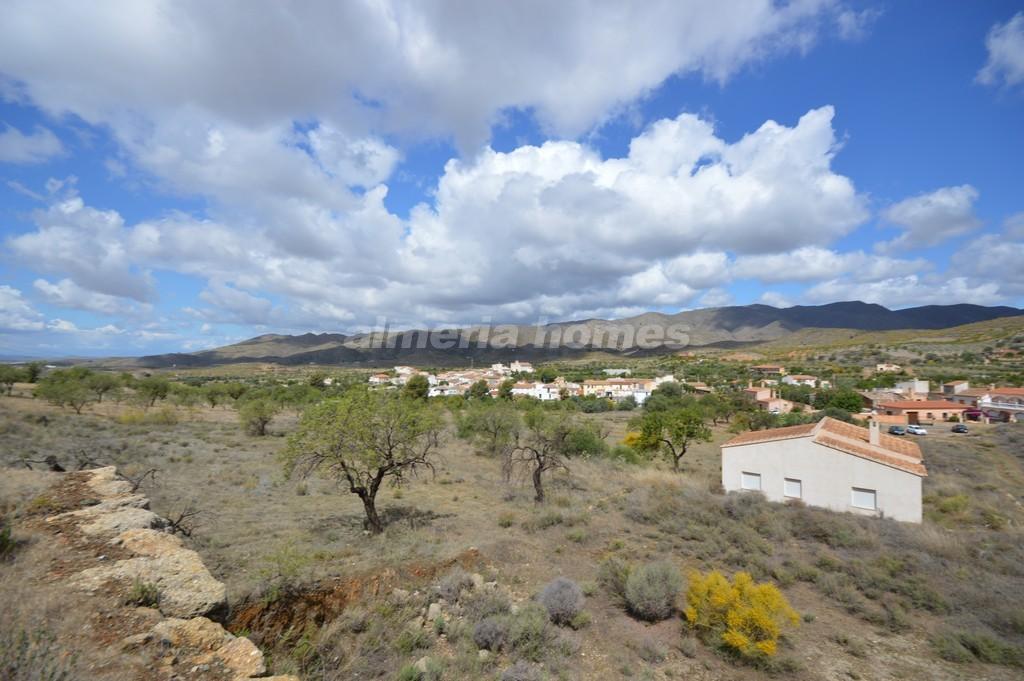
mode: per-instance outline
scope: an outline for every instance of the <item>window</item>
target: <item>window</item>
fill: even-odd
[[[760,474],[746,472],[742,472],[741,477],[741,486],[743,490],[761,491],[761,478]]]
[[[859,488],[852,488],[852,506],[859,508],[873,510],[877,510],[876,495],[876,491],[874,490]]]
[[[784,496],[788,498],[802,498],[802,484],[801,480],[796,479],[784,478]]]

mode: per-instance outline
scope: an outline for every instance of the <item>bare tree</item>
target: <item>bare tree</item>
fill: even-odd
[[[195,506],[195,502],[190,500],[178,513],[167,517],[168,526],[172,533],[179,534],[190,538],[197,527],[197,517],[201,515],[202,511]]]
[[[607,446],[597,429],[589,424],[578,422],[568,414],[548,411],[542,408],[537,408],[525,413],[524,428],[515,432],[513,443],[509,448],[505,461],[505,476],[510,479],[514,467],[526,467],[530,472],[535,492],[535,502],[540,503],[545,502],[545,492],[543,484],[544,473],[558,469],[569,471],[568,461],[575,457],[601,453],[606,450]]]

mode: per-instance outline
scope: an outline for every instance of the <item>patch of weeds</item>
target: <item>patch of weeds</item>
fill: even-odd
[[[415,651],[429,649],[433,644],[433,638],[427,631],[417,628],[410,627],[402,631],[394,642],[394,646],[397,651],[403,654],[410,654]]]
[[[156,584],[150,582],[146,582],[137,577],[133,581],[131,589],[125,597],[124,601],[126,605],[133,605],[139,607],[149,607],[154,608],[159,605],[160,597],[159,589]]]

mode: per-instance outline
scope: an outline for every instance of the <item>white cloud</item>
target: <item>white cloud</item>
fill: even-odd
[[[925,305],[945,305],[957,303],[970,303],[982,305],[1000,304],[1006,300],[997,283],[979,281],[960,276],[949,278],[943,276],[923,277],[916,274],[870,282],[862,283],[845,280],[830,280],[811,287],[804,295],[809,301],[822,303],[840,300],[858,300],[870,303],[875,303],[891,308],[911,307]]]
[[[577,136],[675,74],[696,74],[722,82],[747,64],[780,53],[808,50],[825,20],[838,12],[836,0],[724,0],[714,3],[628,3],[581,0],[521,3],[486,2],[458,4],[408,1],[282,4],[270,1],[179,2],[151,1],[86,7],[70,0],[45,5],[26,0],[6,4],[4,21],[0,26],[0,70],[20,82],[17,92],[53,112],[74,111],[90,122],[108,122],[121,129],[140,113],[168,112],[189,103],[216,120],[257,127],[312,116],[361,135],[372,126],[386,131],[457,137],[463,150],[479,147],[502,111],[511,108],[532,109],[546,128],[559,135]]]
[[[843,9],[836,15],[836,24],[840,38],[847,41],[860,41],[867,37],[870,27],[882,16],[882,10],[875,8],[868,8],[863,10]]]
[[[84,289],[71,280],[65,278],[55,283],[41,278],[34,281],[33,286],[47,303],[61,307],[95,312],[106,315],[117,315],[135,313],[140,311],[140,307],[148,310],[150,306],[140,306],[120,297]]]
[[[114,210],[103,211],[87,206],[76,193],[72,192],[57,199],[44,210],[36,211],[33,215],[36,231],[9,238],[6,244],[22,265],[34,267],[42,271],[65,275],[75,284],[86,290],[110,296],[126,297],[139,302],[147,302],[154,297],[152,283],[147,274],[136,267],[123,242],[124,224],[121,215]]]
[[[981,221],[974,215],[973,209],[979,193],[971,184],[941,188],[931,192],[911,197],[890,206],[881,215],[890,222],[905,228],[905,232],[893,240],[878,247],[884,250],[911,249],[937,245],[954,236],[958,236],[975,229],[981,225]]]
[[[1012,239],[1020,239],[1024,240],[1024,212],[1019,212],[1010,216],[1004,220],[1004,231],[1007,236]]]
[[[37,125],[32,133],[26,134],[11,126],[5,124],[0,132],[0,163],[41,163],[63,154],[64,149],[60,141],[53,132],[46,128]]]
[[[713,288],[706,291],[701,297],[699,301],[700,305],[704,307],[719,307],[729,305],[733,303],[733,296],[727,291],[721,288]]]
[[[627,157],[607,159],[581,143],[557,141],[501,153],[487,148],[468,161],[450,160],[438,184],[433,205],[419,204],[405,221],[386,211],[384,185],[354,195],[297,147],[282,145],[282,131],[255,134],[228,128],[189,147],[186,140],[165,152],[170,139],[147,145],[141,162],[197,192],[204,183],[217,201],[216,219],[200,220],[182,212],[128,226],[116,212],[88,208],[72,188],[53,184],[54,203],[35,214],[36,230],[8,241],[24,265],[59,273],[81,290],[142,301],[151,299],[152,271],[171,270],[208,280],[203,321],[325,327],[372,322],[378,314],[406,322],[477,319],[483,314],[515,319],[686,304],[702,289],[721,286],[729,280],[730,252],[749,254],[795,249],[804,244],[824,244],[850,231],[867,217],[865,202],[849,179],[831,171],[836,146],[830,106],[810,111],[791,127],[770,121],[733,143],[717,137],[711,124],[690,114],[658,122],[632,140]],[[281,162],[282,168],[251,168],[262,154]],[[306,178],[289,188],[286,183],[300,174]],[[235,146],[246,150],[228,162]],[[93,307],[113,302],[96,298]]]
[[[769,291],[764,292],[759,298],[759,302],[768,305],[779,308],[793,307],[794,303],[790,301],[787,297],[775,291]]]
[[[984,84],[1012,87],[1024,82],[1024,12],[1017,12],[1007,23],[994,25],[986,36],[986,46],[988,53],[988,59],[985,65],[977,74],[977,80]]]
[[[34,309],[27,301],[23,299],[21,291],[10,286],[0,284],[0,331],[36,331],[44,328],[43,315]]]
[[[370,187],[385,181],[391,174],[400,159],[400,154],[396,149],[374,138],[353,139],[331,126],[322,125],[308,133],[309,143],[322,166],[326,171],[349,186]]]
[[[846,275],[854,281],[872,281],[921,271],[929,268],[929,262],[923,259],[907,260],[868,254],[862,251],[840,252],[819,247],[802,247],[790,252],[760,255],[750,255],[738,257],[732,269],[732,275],[739,279],[755,279],[765,283],[818,281],[833,278],[839,275]]]

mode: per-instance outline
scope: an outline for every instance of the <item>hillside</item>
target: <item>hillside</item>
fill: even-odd
[[[631,356],[654,354],[692,346],[702,347],[771,342],[784,343],[798,332],[806,335],[810,329],[836,330],[825,334],[832,337],[859,333],[916,330],[933,331],[1021,315],[1018,308],[968,305],[929,306],[896,310],[856,301],[784,308],[758,304],[694,310],[671,314],[653,312],[618,320],[595,319],[555,323],[542,326],[506,325],[348,335],[334,333],[289,335],[269,334],[220,348],[194,353],[175,353],[103,362],[121,367],[202,367],[228,363],[259,362],[285,364],[356,365],[376,366],[399,363],[424,363],[438,366],[513,360],[545,360],[571,358],[595,350]]]

